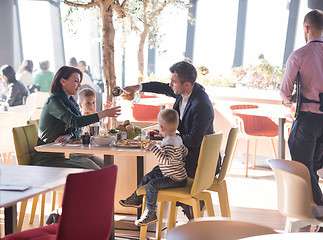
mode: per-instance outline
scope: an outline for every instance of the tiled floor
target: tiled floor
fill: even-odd
[[[277,204],[276,185],[273,173],[269,169],[263,168],[259,168],[255,170],[250,169],[248,178],[244,177],[245,171],[245,166],[241,163],[237,161],[234,161],[231,171],[226,176],[232,219],[250,222],[267,226],[276,230],[281,231],[284,229],[285,219],[277,210]],[[138,231],[132,231],[116,230],[116,239],[138,239],[139,233]],[[30,214],[31,202],[29,202],[27,207],[23,230],[38,227],[39,222],[37,214],[34,225],[28,224]],[[216,214],[216,216],[220,216],[218,201],[218,197],[216,193],[212,193],[212,197]],[[46,203],[45,214],[45,221],[51,210],[50,197],[49,195],[45,198],[49,201]],[[4,219],[3,214],[3,208],[0,211],[0,226],[1,233],[0,237],[3,236]],[[179,209],[178,214],[178,224],[183,224],[187,222],[185,217]],[[147,237],[154,238],[154,233],[148,232]],[[116,220],[124,218],[126,216],[117,215]],[[166,240],[166,232],[164,229],[162,237]],[[127,219],[131,219],[135,220],[135,216],[127,216]],[[39,208],[37,213],[39,215]]]

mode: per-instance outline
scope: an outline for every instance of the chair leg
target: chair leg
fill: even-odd
[[[271,142],[271,143],[273,154],[275,158],[276,160],[277,158],[277,153],[275,149],[274,143],[274,139],[272,138],[270,138]]]
[[[56,201],[56,194],[57,196],[56,191],[52,191],[52,211],[56,210],[55,209]]]
[[[255,164],[256,166],[255,162],[256,164],[256,157],[257,143],[257,139],[255,139],[255,146],[254,150],[253,163],[253,169],[255,169]]]
[[[246,159],[246,177],[248,177],[248,172],[249,158],[249,144],[250,140],[248,139],[246,139],[247,143],[246,142],[247,146]]]
[[[45,195],[47,194],[43,193],[42,196],[41,207],[40,222],[39,226],[42,227],[44,224],[44,217],[45,201]]]
[[[203,194],[204,201],[205,203],[206,209],[208,216],[209,217],[213,217],[215,216],[212,200],[210,193],[206,192],[204,193],[206,194]]]
[[[192,199],[192,205],[194,218],[200,218],[201,216],[200,208],[200,204],[198,199]]]
[[[223,217],[227,217],[231,218],[230,208],[229,203],[227,190],[226,181],[224,180],[220,183],[220,187],[221,187],[218,191],[219,200],[221,212],[221,216]]]
[[[235,143],[232,155],[229,166],[228,171],[232,170],[231,169],[231,167],[235,153],[237,146],[238,142],[238,138],[237,137],[236,143]]]
[[[146,238],[147,230],[147,226],[141,226],[140,229],[140,240],[145,240]],[[143,196],[142,205],[142,214],[144,213],[146,206],[146,195]]]
[[[1,156],[3,160],[4,165],[9,165],[11,157],[11,152],[7,152],[9,153],[1,153]]]
[[[20,208],[19,219],[17,229],[19,233],[22,229],[24,219],[25,215],[26,208],[27,206],[28,200],[24,200],[26,201],[22,201],[21,204]]]
[[[29,224],[33,224],[36,210],[37,205],[39,197],[39,194],[37,197],[36,195],[33,199],[31,214]]]
[[[162,202],[158,203],[159,207],[157,208],[157,212],[158,222],[156,224],[156,239],[161,239],[161,235],[163,219],[164,206],[164,202]]]
[[[167,228],[167,233],[171,228],[175,227],[176,223],[178,208],[176,206],[176,202],[170,202],[169,208],[170,207],[168,215]]]

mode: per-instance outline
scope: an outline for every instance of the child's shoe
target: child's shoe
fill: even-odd
[[[153,211],[146,209],[140,218],[141,219],[139,219],[135,221],[135,225],[140,226],[144,226],[149,225],[158,221],[156,213],[156,211]]]
[[[140,208],[142,205],[142,197],[137,196],[133,195],[131,195],[131,196],[124,200],[120,200],[119,203],[121,205],[125,207],[131,207]]]

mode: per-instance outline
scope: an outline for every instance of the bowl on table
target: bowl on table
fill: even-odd
[[[104,136],[94,136],[93,135],[92,140],[95,145],[102,146],[107,146],[111,144],[116,141],[116,137],[114,136],[106,135]]]

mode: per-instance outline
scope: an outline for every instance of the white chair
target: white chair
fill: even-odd
[[[300,228],[311,225],[316,225],[323,226],[323,206],[318,206],[313,202],[311,184],[309,171],[305,165],[299,162],[281,159],[271,159],[267,161],[273,170],[276,178],[278,195],[278,209],[281,214],[287,217],[286,221],[285,230],[287,232],[294,232]]]

